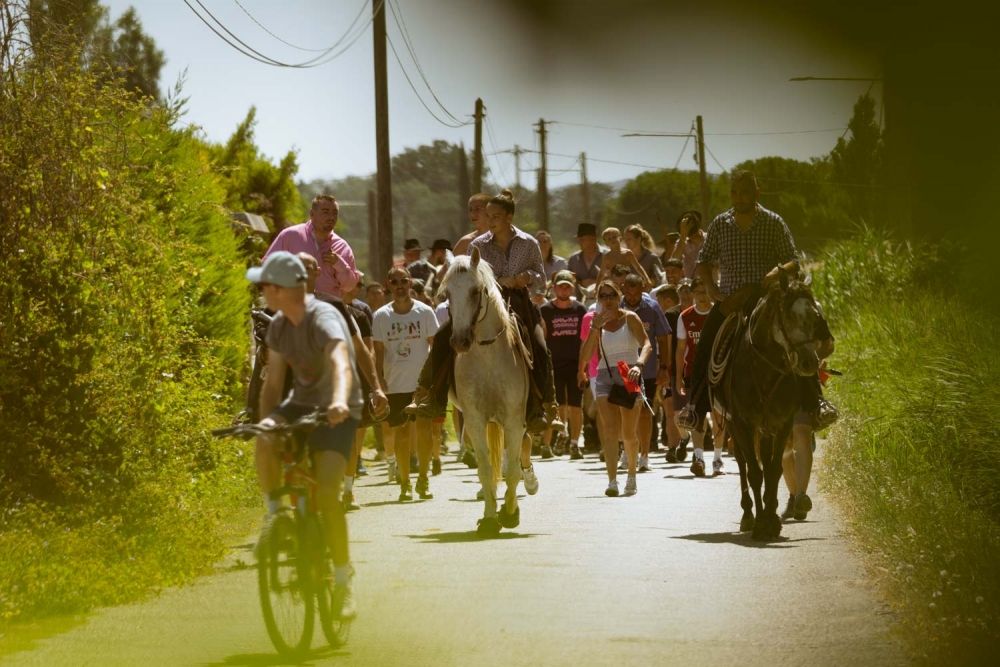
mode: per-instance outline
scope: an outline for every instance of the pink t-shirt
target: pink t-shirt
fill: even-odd
[[[589,311],[583,318],[581,324],[581,340],[586,341],[590,331],[592,321],[595,315],[595,311]],[[598,371],[599,355],[596,349],[588,366],[588,376],[592,378],[596,376]]]
[[[310,253],[317,261],[321,271],[315,286],[316,291],[330,294],[341,298],[343,291],[350,291],[357,283],[360,277],[357,271],[353,251],[344,239],[333,233],[322,243],[318,243],[311,220],[305,223],[288,227],[280,232],[264,256],[265,258],[275,251],[282,250],[296,254],[300,252]],[[341,259],[332,270],[322,260],[323,254],[334,251]]]

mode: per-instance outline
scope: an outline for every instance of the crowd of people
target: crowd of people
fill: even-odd
[[[526,344],[531,350],[533,391],[525,409],[526,437],[520,462],[527,493],[539,492],[531,456],[581,458],[596,452],[607,468],[606,496],[636,495],[638,474],[650,471],[650,457],[661,451],[666,463],[686,462],[690,447],[692,476],[725,475],[722,452],[733,447],[719,415],[712,415],[705,390],[706,352],[720,323],[719,305],[740,287],[766,279],[776,265],[798,268],[794,243],[782,218],[758,204],[759,191],[752,173],[738,171],[732,178],[733,208],[719,215],[706,230],[699,211],[685,211],[660,244],[638,223],[621,230],[580,223],[575,236],[579,249],[567,258],[557,256],[549,231],[530,235],[512,224],[516,204],[511,193],[473,195],[469,201],[470,232],[455,242],[438,238],[426,250],[418,239],[404,239],[402,260],[382,279],[364,281],[349,245],[334,232],[340,209],[334,197],[322,194],[313,201],[308,222],[282,230],[268,251],[261,267],[247,272],[276,315],[267,339],[272,352],[260,410],[271,421],[286,420],[316,406],[327,410],[329,424],[308,436],[319,474],[321,509],[333,518],[327,523],[334,562],[336,614],[349,619],[354,613],[344,511],[355,509],[354,478],[367,473],[360,456],[366,428],[373,428],[376,446],[403,503],[414,498],[410,480],[416,471],[416,494],[431,500],[430,477],[440,474],[453,358],[447,294],[439,288],[455,256],[476,251],[492,269],[507,305],[524,326]],[[791,495],[783,517],[803,519],[812,506],[807,494],[816,407],[805,400],[788,447],[785,478]],[[262,437],[257,449],[257,470],[269,510],[279,501],[269,493],[277,485],[277,465],[272,443]],[[825,328],[815,343],[824,358],[832,352],[833,338]],[[458,459],[472,467],[477,460],[459,435]],[[461,413],[451,410],[456,433],[462,434]],[[619,489],[618,472],[626,473],[624,489]],[[711,473],[706,466],[706,452],[712,452]],[[295,379],[285,383],[287,366]]]

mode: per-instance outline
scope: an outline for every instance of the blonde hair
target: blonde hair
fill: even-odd
[[[625,234],[629,234],[640,237],[641,246],[647,250],[653,250],[655,246],[654,240],[650,233],[643,228],[640,224],[633,224],[625,228]]]
[[[618,228],[614,227],[609,227],[604,229],[601,236],[605,241],[610,233],[621,237],[621,233]]]

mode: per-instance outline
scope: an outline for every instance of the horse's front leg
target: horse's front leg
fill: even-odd
[[[501,525],[506,528],[513,528],[519,526],[519,509],[517,501],[517,492],[519,483],[522,478],[522,474],[520,462],[521,452],[521,443],[525,436],[525,430],[523,424],[512,426],[507,425],[504,430],[505,448],[508,463],[505,474],[505,481],[506,485],[504,506],[499,513],[498,518]]]
[[[740,524],[740,532],[751,532],[755,526],[755,520],[753,512],[753,503],[749,490],[745,444],[746,439],[743,433],[737,434],[734,428],[731,432],[735,442],[734,452],[739,472],[741,493],[741,500],[740,504],[743,511]]]
[[[496,498],[493,478],[494,476],[492,465],[489,455],[486,431],[486,422],[477,414],[471,411],[465,414],[465,433],[471,439],[478,461],[478,466],[477,470],[483,493],[485,507],[484,518],[495,519],[496,513]]]
[[[745,453],[749,455],[746,462],[748,483],[753,493],[753,500],[757,508],[756,517],[752,534],[752,539],[757,540],[768,540],[768,529],[764,520],[765,513],[762,497],[762,489],[764,474],[757,461],[752,449]]]
[[[778,514],[779,505],[778,496],[778,488],[781,483],[782,471],[782,458],[784,451],[783,443],[787,441],[789,433],[784,431],[775,438],[771,438],[767,449],[762,448],[762,458],[765,464],[764,479],[764,512],[771,539],[776,538],[781,534],[782,524]]]

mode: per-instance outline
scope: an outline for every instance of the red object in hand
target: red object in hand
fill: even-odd
[[[618,361],[617,367],[625,383],[626,389],[631,393],[639,392],[641,388],[639,384],[628,379],[628,375],[631,369],[624,361]]]

